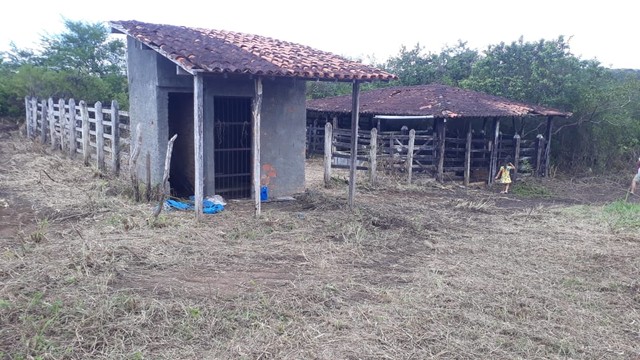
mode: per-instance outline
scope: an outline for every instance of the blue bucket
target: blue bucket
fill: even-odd
[[[267,186],[263,186],[261,187],[260,196],[260,200],[263,202],[268,200],[268,188]]]

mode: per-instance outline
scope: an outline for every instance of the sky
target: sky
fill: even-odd
[[[640,5],[627,0],[590,1],[544,0],[529,1],[505,0],[374,1],[346,0],[297,1],[283,0],[206,1],[194,0],[180,2],[173,1],[111,0],[107,1],[52,0],[14,1],[0,12],[0,51],[8,50],[11,40],[20,48],[36,48],[42,35],[59,33],[64,30],[63,18],[93,22],[115,20],[136,20],[146,22],[190,26],[250,33],[302,44],[341,55],[365,60],[372,59],[379,63],[398,54],[402,44],[411,49],[418,43],[428,52],[439,52],[444,46],[457,44],[459,40],[466,41],[469,47],[483,51],[489,45],[515,41],[522,36],[525,41],[550,40],[562,35],[568,39],[572,53],[584,59],[597,59],[606,67],[640,69],[640,47],[638,41],[637,15]]]

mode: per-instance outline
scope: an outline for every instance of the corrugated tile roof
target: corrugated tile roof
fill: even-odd
[[[437,118],[478,117],[515,117],[538,116],[551,116],[570,117],[571,113],[545,107],[521,103],[504,98],[483,93],[439,84],[381,88],[369,91],[363,91],[360,95],[360,113],[379,115],[432,115]],[[307,101],[307,109],[316,111],[342,113],[351,113],[351,95],[345,95]]]
[[[343,81],[360,80],[366,81],[377,80],[394,80],[396,76],[376,68],[343,58],[336,55],[306,46],[262,36],[235,32],[170,25],[152,24],[135,21],[114,21],[109,23],[113,29],[136,39],[175,62],[189,72],[233,73],[311,79],[322,79]]]

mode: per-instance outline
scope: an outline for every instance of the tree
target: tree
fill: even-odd
[[[478,61],[479,55],[477,51],[467,47],[467,42],[460,41],[454,46],[446,46],[438,53],[423,53],[424,48],[417,43],[413,49],[409,50],[403,45],[398,55],[389,59],[383,67],[390,72],[394,73],[399,76],[402,85],[412,85],[438,83],[447,85],[458,86],[460,82],[470,76],[474,64]]]
[[[43,36],[40,42],[42,50],[38,52],[31,49],[22,49],[12,44],[10,50],[2,55],[0,67],[0,116],[19,116],[24,110],[24,96],[52,97],[84,99],[89,102],[118,100],[122,108],[128,108],[127,84],[125,68],[125,44],[120,40],[109,39],[108,28],[100,23],[79,22],[64,19],[65,31],[60,34]]]

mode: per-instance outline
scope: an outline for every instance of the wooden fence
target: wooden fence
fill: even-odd
[[[486,181],[490,183],[495,175],[498,164],[503,164],[510,158],[520,173],[527,173],[536,176],[544,174],[546,141],[542,135],[538,135],[536,140],[522,140],[519,135],[509,136],[500,134],[496,142],[482,136],[475,139],[470,131],[465,138],[457,138],[443,137],[442,132],[418,131],[412,130],[404,132],[379,132],[374,128],[370,131],[362,130],[358,131],[356,169],[369,171],[370,181],[375,182],[378,169],[388,172],[405,173],[410,184],[413,172],[428,173],[441,181],[445,179],[463,180],[466,185],[471,181]],[[324,139],[321,145],[314,141],[315,148],[323,148],[325,164],[325,181],[330,182],[332,168],[349,169],[351,154],[351,129],[334,129],[331,123],[326,123],[322,132]],[[315,137],[320,130],[314,129]]]
[[[119,110],[118,103],[114,100],[109,108],[103,107],[101,102],[96,102],[93,107],[89,107],[82,99],[77,105],[73,98],[66,102],[62,99],[56,102],[52,98],[39,100],[35,98],[25,97],[27,138],[38,139],[42,144],[49,143],[52,149],[67,151],[70,156],[74,156],[78,153],[82,155],[85,165],[89,165],[92,159],[96,161],[97,168],[101,171],[107,171],[107,166],[111,172],[118,176],[121,167],[122,149],[126,150],[129,144],[130,125],[128,112]]]

